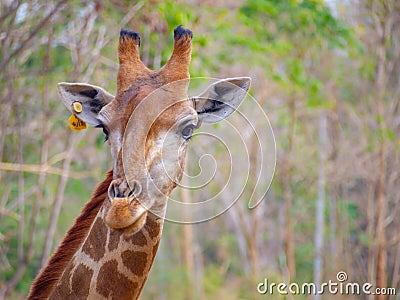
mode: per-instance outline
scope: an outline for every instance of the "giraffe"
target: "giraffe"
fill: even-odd
[[[250,77],[241,77],[222,79],[212,84],[198,96],[189,98],[187,93],[192,42],[192,32],[179,25],[174,31],[174,47],[171,57],[160,70],[151,70],[142,63],[139,53],[140,37],[137,33],[121,29],[118,48],[119,67],[116,97],[100,87],[85,83],[59,83],[58,88],[62,101],[71,112],[88,124],[103,129],[110,148],[113,166],[102,183],[96,189],[91,200],[87,203],[46,266],[40,272],[32,284],[28,299],[138,299],[145,283],[160,242],[168,196],[182,177],[187,147],[194,131],[203,123],[214,123],[225,118],[234,111],[245,97],[250,85]]]

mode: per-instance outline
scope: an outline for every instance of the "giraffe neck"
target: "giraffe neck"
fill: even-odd
[[[35,279],[31,286],[30,292],[27,299],[47,299],[59,281],[66,267],[69,263],[75,253],[83,243],[91,227],[93,222],[99,211],[107,195],[108,188],[113,178],[113,172],[109,171],[105,180],[98,185],[91,199],[82,210],[81,214],[75,221],[74,225],[70,228],[62,242],[50,259],[46,267],[44,267]]]
[[[134,234],[125,234],[118,230],[113,230],[105,225],[102,206],[106,201],[108,187],[112,179],[113,172],[109,172],[107,178],[100,184],[91,200],[85,207],[50,260],[48,264],[40,273],[32,284],[28,299],[134,299],[138,298],[146,280],[156,254],[162,233],[163,219],[149,212],[145,224],[141,230]]]
[[[161,236],[163,220],[149,212],[145,225],[141,230],[134,234],[127,235],[118,230],[111,229],[105,224],[102,209],[93,223],[89,234],[81,247],[75,254],[63,274],[50,299],[96,299],[137,299],[143,287],[157,251]]]

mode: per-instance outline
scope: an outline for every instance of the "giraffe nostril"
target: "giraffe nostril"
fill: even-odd
[[[135,192],[136,191],[132,190],[128,193],[128,198],[134,198],[135,196]]]
[[[110,200],[113,201],[114,198],[128,198],[130,203],[134,198],[135,198],[140,195],[141,191],[142,193],[142,188],[140,182],[135,180],[130,181],[129,184],[125,181],[123,181],[116,179],[118,180],[113,180],[110,185],[108,191],[108,195]]]
[[[113,187],[113,192],[114,190],[113,194],[114,192],[114,197],[121,197],[120,188],[121,187],[117,184],[114,184]]]
[[[119,180],[113,180],[110,185],[108,189],[108,195],[111,201],[115,198],[123,198],[123,194],[121,190],[122,190],[121,185],[120,187],[121,183]]]
[[[139,181],[135,180],[131,180],[129,183],[129,187],[130,191],[129,190],[128,197],[130,203],[134,198],[135,198],[139,196],[142,191],[142,187]]]

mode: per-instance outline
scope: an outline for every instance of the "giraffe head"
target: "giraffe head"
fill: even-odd
[[[150,70],[141,62],[139,52],[140,38],[137,33],[121,30],[118,49],[119,61],[119,69],[117,77],[117,92],[115,97],[100,87],[82,83],[58,83],[59,92],[64,103],[71,112],[88,124],[102,128],[110,145],[113,162],[113,179],[108,190],[108,199],[104,202],[105,221],[111,228],[134,232],[140,230],[146,221],[147,211],[163,215],[167,197],[182,177],[184,160],[187,146],[194,130],[200,126],[202,122],[213,123],[225,118],[233,112],[245,97],[250,85],[250,78],[246,77],[223,79],[211,85],[197,97],[188,98],[187,91],[189,80],[189,65],[191,57],[192,32],[180,26],[174,30],[174,50],[168,62],[159,70]]]

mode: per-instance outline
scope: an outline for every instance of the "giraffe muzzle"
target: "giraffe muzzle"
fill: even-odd
[[[147,216],[147,211],[143,205],[140,202],[137,197],[141,194],[142,190],[140,182],[136,181],[131,182],[130,186],[123,180],[116,179],[111,182],[108,190],[108,194],[110,202],[108,210],[106,212],[105,221],[107,225],[114,229],[121,229],[130,228],[129,232],[134,232],[140,230],[144,224]]]

